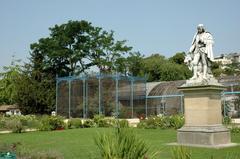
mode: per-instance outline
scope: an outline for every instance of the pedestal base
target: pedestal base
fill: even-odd
[[[185,126],[178,130],[177,136],[178,142],[178,144],[191,146],[210,147],[215,147],[219,146],[224,147],[224,145],[231,145],[231,141],[230,132],[228,129],[221,125],[218,125],[214,126],[195,126],[197,127],[191,126]]]
[[[178,88],[184,93],[185,113],[184,112],[185,120],[185,125],[180,129],[179,129],[177,134],[178,144],[183,145],[193,146],[208,147],[223,147],[231,145],[231,140],[230,131],[226,127],[222,125],[221,104],[221,93],[224,89],[224,87],[220,85],[201,85],[197,86],[182,86]]]

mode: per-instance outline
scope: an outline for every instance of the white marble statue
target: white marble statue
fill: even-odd
[[[193,72],[193,77],[187,81],[187,84],[191,84],[195,85],[202,84],[207,84],[212,83],[212,84],[217,83],[216,79],[213,76],[210,67],[211,63],[213,60],[213,53],[212,49],[214,41],[213,42],[213,37],[210,32],[207,32],[202,23],[197,26],[197,31],[193,38],[192,44],[190,48],[188,53],[185,58],[185,62],[188,66]]]

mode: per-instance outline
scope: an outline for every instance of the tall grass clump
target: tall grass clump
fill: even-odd
[[[146,153],[148,152],[148,148],[144,141],[138,138],[137,137],[134,133],[132,129],[127,128],[123,128],[117,127],[114,132],[109,134],[99,134],[97,138],[95,138],[95,142],[100,152],[100,155],[102,159],[146,159]]]
[[[188,148],[181,146],[179,147],[174,147],[172,150],[172,159],[191,159],[192,157],[190,150]]]

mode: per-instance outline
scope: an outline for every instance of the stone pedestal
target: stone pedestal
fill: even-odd
[[[229,130],[225,127],[222,124],[221,101],[221,93],[224,89],[224,86],[214,85],[202,85],[200,86],[191,86],[185,87],[183,86],[179,88],[184,94],[185,125],[178,130],[177,136],[178,144],[192,146],[215,147],[222,147],[231,145],[230,134]]]

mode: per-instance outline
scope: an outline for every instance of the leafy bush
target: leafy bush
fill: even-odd
[[[236,125],[232,125],[232,127],[230,129],[231,132],[234,133],[240,133],[240,127],[239,127]]]
[[[102,115],[95,115],[93,119],[93,120],[97,127],[112,127],[116,126],[116,119],[112,118],[107,118]]]
[[[83,127],[86,128],[96,127],[96,125],[94,121],[90,119],[88,119],[83,122]]]
[[[139,128],[154,129],[158,127],[157,125],[156,118],[152,117],[147,118],[149,119],[141,120],[138,126]],[[161,118],[158,118],[158,120],[161,120]],[[160,121],[159,123],[161,123]]]
[[[0,116],[0,129],[5,129],[5,117],[4,116]]]
[[[22,124],[28,128],[38,128],[40,124],[40,122],[38,118],[34,115],[26,115],[24,116],[20,116],[20,121],[21,119]]]
[[[108,123],[108,119],[105,119],[103,115],[95,115],[93,119],[93,120],[97,127],[110,127],[111,126],[109,122]]]
[[[226,116],[224,117],[223,118],[223,123],[224,125],[228,125],[232,123],[231,121],[231,117]]]
[[[141,159],[146,158],[146,154],[148,150],[148,149],[144,141],[136,137],[134,133],[131,129],[123,128],[117,128],[114,133],[110,134],[100,134],[95,140],[95,142],[100,152],[100,154],[101,158],[106,159]]]
[[[177,129],[181,128],[184,124],[184,117],[180,115],[172,115],[174,116],[170,116],[168,117],[170,122],[170,127],[176,129]]]
[[[60,116],[49,116],[45,115],[40,118],[40,123],[39,130],[44,131],[55,130],[60,129],[64,129],[65,125],[64,120],[64,118]]]
[[[69,119],[68,122],[68,128],[73,129],[78,128],[82,128],[83,127],[82,120],[79,118],[71,118],[73,119]]]
[[[9,129],[10,130],[15,133],[21,133],[24,129],[22,124],[20,120],[16,118],[14,119],[13,119],[5,121],[5,128]]]
[[[184,117],[180,115],[174,115],[172,116],[158,116],[150,117],[147,119],[141,120],[139,124],[137,126],[138,128],[153,129],[159,128],[163,129],[170,128],[178,129],[182,127],[184,123]]]

